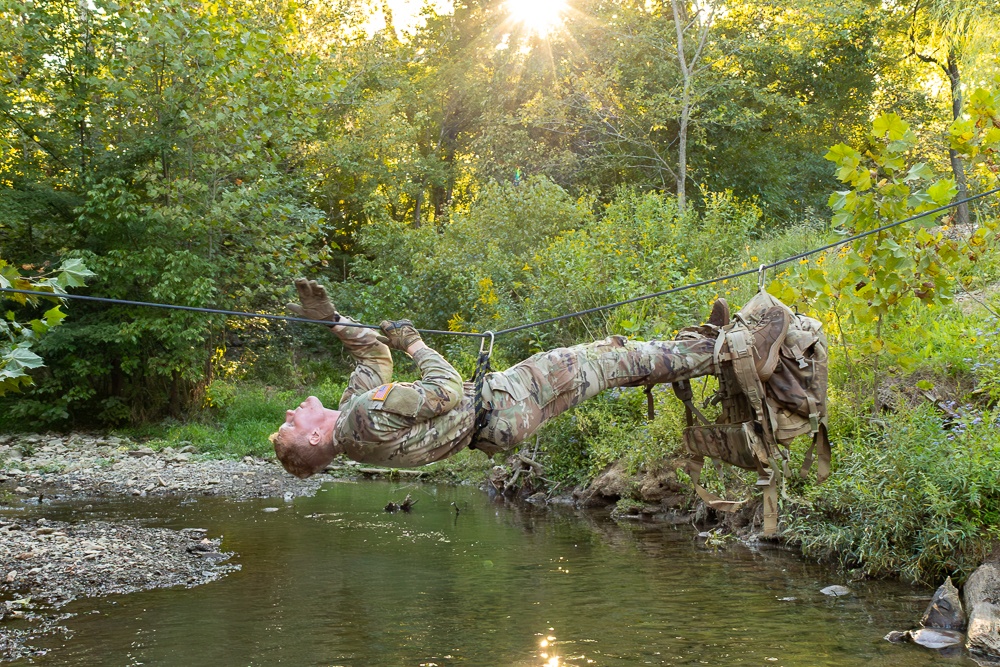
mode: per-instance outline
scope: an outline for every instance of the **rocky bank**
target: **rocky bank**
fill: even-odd
[[[199,527],[176,530],[146,527],[136,522],[84,521],[70,524],[43,518],[28,520],[0,512],[0,661],[14,659],[38,652],[31,643],[42,635],[67,631],[60,624],[66,616],[61,607],[74,599],[119,594],[160,587],[193,586],[209,582],[238,567],[228,561],[234,554],[220,552],[221,536],[208,535]],[[126,496],[225,496],[238,499],[278,496],[287,499],[316,492],[323,479],[299,480],[284,472],[276,462],[247,457],[240,461],[207,459],[192,446],[155,451],[124,438],[76,434],[67,436],[51,435],[0,436],[0,508],[38,502],[43,508],[49,500]]]
[[[219,495],[240,499],[290,495],[295,496],[314,493],[323,480],[299,480],[288,474],[276,462],[246,457],[241,461],[207,459],[190,445],[175,450],[169,447],[155,451],[124,438],[74,434],[68,436],[46,435],[0,436],[0,494],[9,493],[24,497],[89,497],[111,495],[155,496],[178,495]]]

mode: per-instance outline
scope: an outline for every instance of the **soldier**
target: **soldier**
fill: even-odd
[[[426,345],[408,320],[382,322],[383,337],[362,327],[330,326],[358,362],[336,411],[325,407],[312,395],[293,410],[287,410],[285,422],[270,439],[285,470],[302,479],[321,471],[340,453],[359,462],[397,467],[416,467],[446,458],[469,446],[490,454],[510,449],[534,433],[544,422],[608,388],[648,385],[690,379],[712,372],[717,329],[729,322],[728,306],[720,298],[707,325],[684,330],[681,340],[641,342],[614,335],[601,341],[540,353],[505,370],[487,374],[482,389],[482,404],[486,411],[484,427],[476,429],[475,391],[441,355]],[[780,308],[771,308],[753,331],[755,366],[763,379],[772,373],[778,361],[778,352],[789,323],[789,315]],[[296,284],[302,306],[290,303],[288,308],[303,318],[336,322],[352,322],[335,310],[322,285],[300,278]],[[420,381],[393,384],[390,347],[407,353],[422,371]]]

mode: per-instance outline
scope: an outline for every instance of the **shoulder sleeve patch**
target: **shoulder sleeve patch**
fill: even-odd
[[[387,397],[394,386],[393,382],[388,384],[382,385],[375,389],[372,395],[371,400],[376,401],[384,401]]]

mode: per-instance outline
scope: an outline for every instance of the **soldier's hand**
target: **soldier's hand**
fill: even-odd
[[[339,321],[340,317],[326,292],[325,288],[314,281],[300,278],[295,280],[295,284],[301,305],[293,303],[286,304],[287,309],[299,317],[315,320]]]
[[[387,345],[391,348],[406,352],[409,347],[414,343],[422,340],[421,336],[415,329],[411,320],[405,320],[393,321],[385,320],[380,323],[380,328],[384,335],[380,336],[376,336],[379,341]]]

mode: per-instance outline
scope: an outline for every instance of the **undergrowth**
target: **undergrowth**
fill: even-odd
[[[1000,536],[1000,443],[996,438],[1000,411],[958,407],[956,419],[944,418],[938,409],[927,404],[888,415],[877,436],[842,442],[835,452],[837,468],[825,485],[808,488],[803,501],[794,511],[785,535],[801,543],[804,554],[835,561],[873,576],[899,575],[910,580],[936,583],[947,574],[961,580],[978,566]]]

